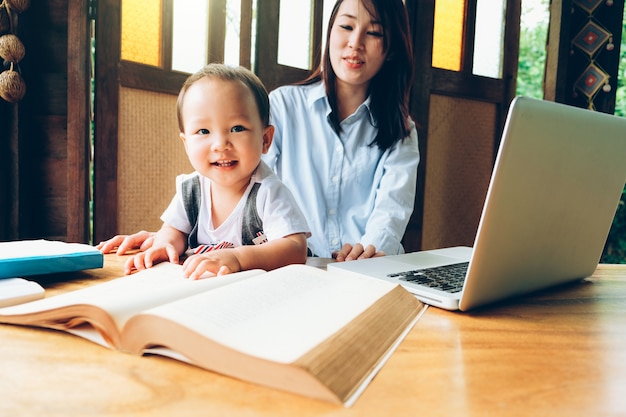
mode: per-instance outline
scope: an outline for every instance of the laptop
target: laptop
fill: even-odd
[[[466,311],[495,302],[588,277],[596,270],[626,181],[626,119],[589,110],[537,99],[518,97],[511,103],[473,247],[453,247],[361,260],[328,264],[328,270],[373,277],[400,284],[426,304],[446,309]],[[451,264],[461,271],[461,282],[458,288],[449,288],[452,278],[446,278],[442,284],[433,283],[438,271],[449,269]]]

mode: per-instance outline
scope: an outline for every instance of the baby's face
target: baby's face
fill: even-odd
[[[209,178],[218,186],[246,188],[251,175],[258,165],[262,154],[266,152],[271,142],[273,131],[268,127],[264,127],[252,92],[241,81],[230,81],[206,77],[192,84],[185,94],[181,112],[184,128],[181,134],[190,162],[196,171]]]

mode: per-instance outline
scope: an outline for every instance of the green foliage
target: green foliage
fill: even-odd
[[[622,193],[622,197],[615,215],[609,235],[601,258],[601,262],[606,263],[626,263],[626,185]],[[620,50],[620,59],[617,84],[616,97],[615,114],[622,117],[626,117],[626,18],[626,8],[622,21],[622,34]]]
[[[545,58],[545,47],[547,32],[547,24],[545,25],[538,25],[533,28],[522,27],[520,35],[520,46],[516,94],[522,96],[542,99],[543,95],[542,83],[543,79]]]
[[[618,207],[602,256],[601,262],[606,263],[626,263],[626,186],[623,191],[621,200]]]
[[[519,60],[518,69],[516,95],[537,98],[543,98],[543,78],[546,53],[546,44],[549,19],[549,15],[548,6],[549,0],[522,0],[522,12],[520,30]]]
[[[533,4],[528,11],[530,17],[533,8],[546,8],[545,21],[535,21],[529,23],[530,19],[525,21],[525,11],[522,12],[522,24],[520,32],[520,51],[516,94],[530,97],[543,98],[543,79],[545,59],[545,48],[547,36],[548,19],[547,8],[548,0],[535,0],[527,4]],[[601,259],[602,263],[626,263],[626,186],[625,186]],[[622,117],[626,117],[626,26],[623,22],[619,70],[617,84],[615,114]],[[626,21],[626,12],[622,22]]]
[[[620,56],[618,73],[615,108],[615,114],[626,118],[626,7],[625,9],[622,26],[622,34],[620,52]]]

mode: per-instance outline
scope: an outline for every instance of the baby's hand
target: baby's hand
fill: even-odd
[[[168,261],[174,263],[179,263],[179,255],[173,245],[168,244],[163,246],[153,247],[144,252],[141,252],[129,258],[125,265],[124,273],[127,275],[131,274],[135,270],[144,270],[164,261]]]
[[[206,272],[213,276],[219,276],[240,271],[241,267],[235,249],[221,249],[207,253],[191,255],[187,258],[183,264],[183,272],[185,277],[195,280],[201,278]]]

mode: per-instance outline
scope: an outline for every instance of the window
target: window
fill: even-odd
[[[435,16],[434,25],[432,66],[451,71],[470,71],[474,75],[495,78],[502,78],[503,62],[504,29],[506,20],[506,0],[478,0],[474,2],[463,0],[436,0],[435,5]],[[473,15],[473,19],[468,18]]]
[[[522,8],[520,34],[520,44],[516,90],[516,94],[541,99],[544,95],[543,90],[544,70],[546,58],[546,47],[549,19],[549,0],[522,0]]]
[[[504,37],[504,27],[506,7],[506,0],[480,0],[477,2],[474,50],[473,69],[472,74],[494,78],[502,78],[503,53]]]
[[[432,66],[453,71],[460,71],[463,47],[463,33],[466,7],[465,0],[437,0],[435,4],[435,9]]]
[[[124,0],[122,3],[122,27],[121,58],[125,60],[158,67],[161,66],[162,24],[162,4],[160,0],[145,1],[141,0]]]
[[[122,17],[121,62],[120,77],[122,85],[129,87],[175,94],[188,74],[196,71],[209,62],[224,62],[231,65],[241,65],[252,68],[253,62],[252,38],[254,33],[256,0],[121,0]]]
[[[172,69],[188,73],[193,73],[207,63],[207,59],[209,32],[209,10],[207,0],[174,0],[173,9],[172,60]]]
[[[284,0],[280,2],[278,37],[278,64],[306,70],[311,69],[312,55],[311,57],[312,45],[312,4],[311,0]]]

